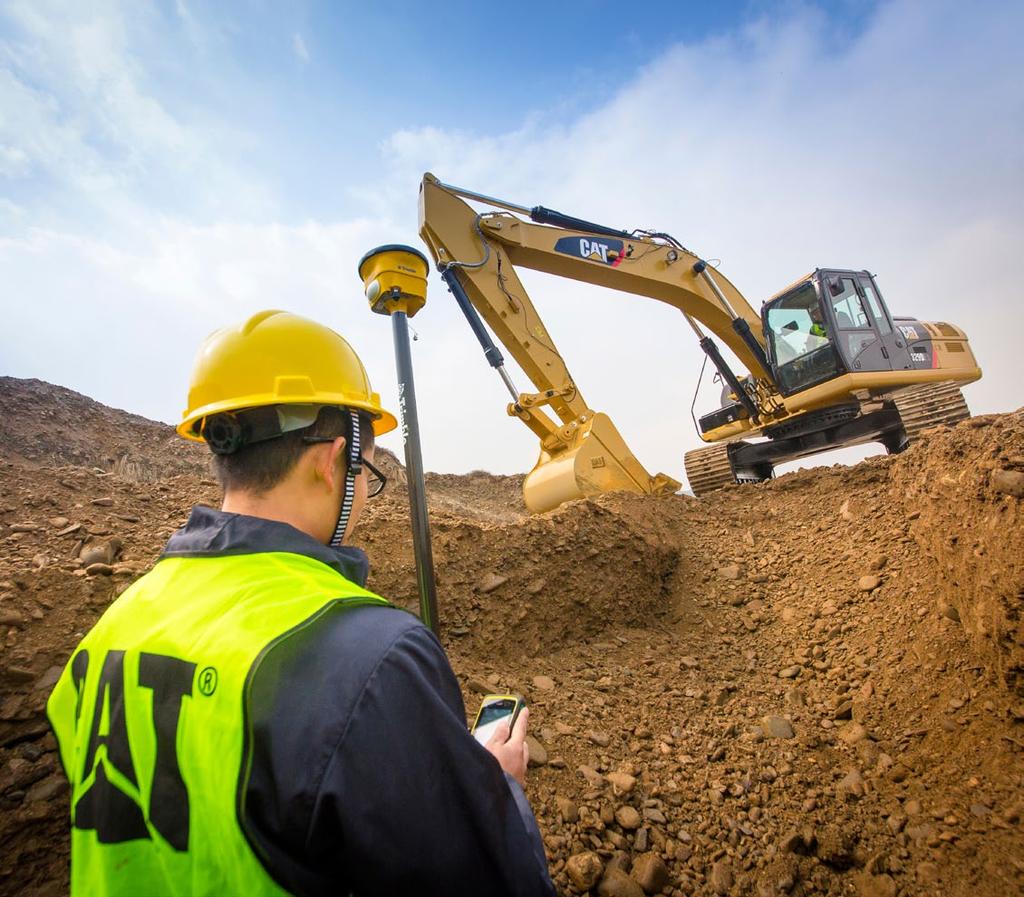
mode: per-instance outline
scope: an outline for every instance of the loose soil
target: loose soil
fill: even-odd
[[[575,502],[545,515],[529,516],[521,500],[521,477],[428,475],[428,487],[444,641],[472,714],[483,692],[509,689],[524,693],[532,709],[529,786],[559,894],[640,895],[1004,895],[1024,893],[1024,529],[1024,413],[1017,411],[931,431],[904,455],[843,467],[796,472],[761,485],[729,488],[704,500],[613,495]],[[202,451],[176,441],[171,428],[114,410],[49,383],[0,379],[0,894],[59,895],[67,891],[68,794],[44,713],[45,699],[76,642],[117,595],[148,568],[192,504],[220,500]],[[383,457],[395,485],[369,505],[356,537],[372,560],[371,588],[414,610],[416,593],[403,471],[394,456]]]

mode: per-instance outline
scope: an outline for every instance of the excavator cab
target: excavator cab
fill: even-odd
[[[912,369],[911,354],[901,333],[897,331],[871,274],[866,271],[819,269],[764,304],[762,318],[769,359],[782,396],[789,396],[848,372],[875,372]]]

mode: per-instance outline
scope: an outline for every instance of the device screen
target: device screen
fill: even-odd
[[[508,720],[512,715],[518,702],[511,698],[505,698],[483,704],[473,731],[473,735],[479,743],[485,745],[493,735],[499,724]]]

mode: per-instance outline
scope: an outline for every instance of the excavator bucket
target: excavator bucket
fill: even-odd
[[[652,477],[633,455],[607,415],[596,412],[588,422],[577,430],[572,445],[556,453],[542,452],[539,460],[524,482],[524,501],[531,512],[539,513],[554,509],[564,502],[606,492],[621,491],[649,494],[671,494],[682,488],[680,483],[662,473]]]

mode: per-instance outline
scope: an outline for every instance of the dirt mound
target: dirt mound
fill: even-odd
[[[1024,699],[1024,559],[1022,503],[1024,496],[1024,413],[975,418],[957,429],[934,432],[926,452],[909,451],[894,467],[893,484],[912,517],[911,532],[929,560],[934,574],[931,583],[939,610],[963,624],[983,660],[1002,677],[1008,687]]]
[[[115,472],[120,476],[137,480],[154,480],[185,473],[204,476],[208,468],[208,455],[202,447],[185,442],[176,436],[171,426],[105,406],[76,392],[38,380],[0,377],[0,458],[43,466],[74,465]]]
[[[1003,895],[1023,892],[1024,709],[1020,693],[1021,534],[1022,416],[1005,414],[938,431],[903,456],[842,468],[801,471],[755,487],[734,487],[703,500],[611,495],[529,517],[520,503],[521,478],[428,476],[443,637],[472,713],[482,692],[508,688],[523,692],[532,706],[533,762],[529,787],[560,894],[584,893],[594,874],[601,876],[600,894],[803,895]],[[61,894],[67,883],[67,794],[43,713],[46,695],[75,643],[117,594],[146,569],[195,501],[218,502],[217,486],[195,473],[142,481],[119,475],[90,457],[86,466],[44,466],[45,456],[11,450],[5,436],[0,482],[0,893]],[[372,557],[371,587],[413,609],[417,601],[402,468],[394,458],[381,458],[395,485],[369,505],[357,539]],[[127,432],[118,412],[102,409],[98,444],[111,432]],[[18,445],[43,445],[50,438],[25,427]]]

